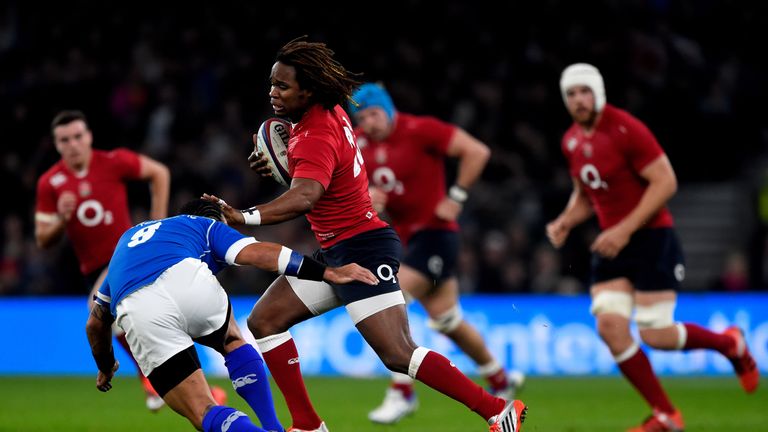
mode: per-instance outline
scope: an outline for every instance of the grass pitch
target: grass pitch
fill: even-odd
[[[76,431],[80,432],[189,431],[194,430],[187,421],[166,407],[156,414],[149,413],[144,406],[143,394],[137,379],[129,376],[117,376],[113,390],[106,394],[96,391],[93,377],[0,377],[0,431]],[[649,412],[641,399],[621,377],[601,378],[530,378],[519,397],[529,405],[529,416],[522,430],[529,432],[623,431],[641,421]],[[416,413],[394,426],[372,425],[365,414],[381,400],[387,381],[383,379],[362,379],[309,377],[306,384],[318,411],[333,432],[419,432],[430,431],[451,432],[488,431],[481,419],[458,403],[419,384],[416,389],[421,405]],[[752,395],[744,395],[734,377],[712,378],[664,378],[663,382],[673,401],[683,411],[687,431],[704,432],[738,431],[743,432],[768,431],[768,390],[765,385]],[[211,379],[212,383],[227,389],[231,405],[255,417],[246,404],[234,392],[227,380]],[[282,397],[273,387],[278,413],[285,427],[290,426],[290,419]]]

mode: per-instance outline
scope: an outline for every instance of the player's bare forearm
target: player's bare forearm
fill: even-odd
[[[157,220],[167,217],[168,213],[168,206],[170,190],[170,174],[166,173],[168,175],[159,176],[150,183],[151,199],[150,219]]]
[[[106,363],[114,363],[114,357],[112,347],[112,334],[111,325],[114,319],[109,310],[105,307],[95,302],[90,315],[86,324],[86,332],[93,356],[100,370],[111,370],[114,365]]]
[[[455,156],[459,158],[459,162],[456,180],[456,184],[463,188],[467,189],[475,183],[482,173],[491,155],[490,149],[484,144],[459,128],[455,133],[447,151],[449,156]]]
[[[157,172],[150,181],[151,203],[150,218],[156,220],[165,218],[168,214],[168,206],[170,191],[170,174],[167,168],[165,168]]]
[[[299,178],[295,178],[292,182],[289,190],[270,202],[256,207],[259,211],[262,225],[266,225],[275,224],[290,220],[310,212],[314,207],[317,201],[321,198],[325,191],[322,184],[314,180]]]
[[[235,258],[235,263],[241,265],[249,265],[267,271],[278,271],[278,261],[282,246],[278,244],[269,242],[260,242],[251,244],[242,249]]]
[[[46,249],[51,247],[57,243],[63,235],[66,225],[63,220],[58,219],[52,222],[44,222],[36,221],[35,226],[35,238],[37,246],[42,249]]]
[[[166,165],[145,156],[141,156],[141,177],[149,181],[151,201],[150,219],[156,220],[165,218],[168,214],[168,204],[170,192],[170,172]]]
[[[589,200],[589,199],[578,184],[576,180],[574,180],[574,188],[565,209],[558,218],[569,229],[570,229],[582,223],[588,219],[593,215],[593,209]]]

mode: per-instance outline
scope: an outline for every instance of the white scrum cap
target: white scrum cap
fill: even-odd
[[[564,102],[567,101],[566,91],[573,86],[587,86],[592,90],[595,100],[595,111],[601,112],[606,102],[605,89],[603,79],[599,71],[595,66],[585,63],[576,63],[565,68],[561,75],[560,84],[561,91]]]

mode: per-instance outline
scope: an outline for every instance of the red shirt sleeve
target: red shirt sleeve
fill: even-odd
[[[42,213],[57,213],[57,205],[55,191],[53,187],[50,183],[50,176],[44,176],[38,179],[37,185],[36,206],[35,211]]]
[[[294,162],[292,178],[305,178],[314,180],[320,182],[326,191],[330,183],[334,169],[337,163],[337,156],[334,145],[330,141],[323,139],[316,138],[312,139],[306,139],[297,143],[292,153],[292,157]]]
[[[122,147],[111,151],[106,155],[114,160],[114,167],[120,178],[128,180],[135,180],[140,178],[141,172],[141,163],[139,154],[128,149]]]
[[[625,150],[628,157],[628,160],[634,170],[639,173],[649,164],[654,161],[660,156],[664,154],[663,150],[653,134],[646,125],[636,119],[626,123],[627,131],[627,137]]]

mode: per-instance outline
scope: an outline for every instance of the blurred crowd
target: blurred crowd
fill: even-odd
[[[462,214],[461,288],[465,292],[578,294],[586,289],[589,264],[588,246],[598,227],[593,223],[581,227],[561,252],[546,243],[543,226],[563,208],[572,187],[560,149],[560,137],[570,123],[558,87],[559,73],[569,63],[583,60],[599,66],[605,78],[608,101],[635,114],[649,125],[667,152],[683,187],[686,183],[739,181],[759,192],[768,142],[768,123],[764,114],[768,92],[762,42],[767,39],[763,4],[734,4],[723,0],[561,2],[557,1],[484,3],[403,1],[385,3],[376,13],[287,3],[278,5],[253,2],[142,6],[131,3],[70,2],[46,5],[43,11],[30,2],[12,1],[0,5],[0,127],[4,137],[0,171],[6,195],[1,210],[0,295],[86,294],[69,243],[41,252],[33,241],[35,179],[58,159],[50,137],[49,121],[59,109],[80,109],[88,116],[96,148],[128,147],[166,163],[172,171],[171,211],[204,192],[216,193],[238,208],[266,201],[282,191],[277,184],[249,172],[246,159],[252,148],[251,135],[269,114],[268,75],[278,47],[301,34],[328,44],[348,70],[362,73],[362,80],[384,82],[400,111],[433,115],[461,126],[490,146],[494,155]],[[317,246],[304,219],[276,227],[244,228],[260,239],[278,241],[308,253]],[[762,263],[768,216],[756,221],[757,244],[743,245],[740,261],[723,263],[749,276],[739,289],[763,288],[762,270],[738,268]],[[260,293],[274,275],[244,269],[223,274],[223,284],[236,293]],[[143,184],[129,189],[136,222],[145,218],[150,200]],[[699,289],[722,288],[724,278]]]

